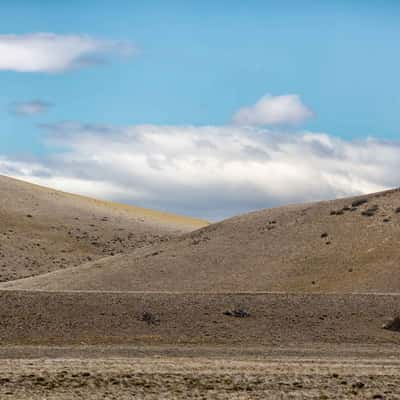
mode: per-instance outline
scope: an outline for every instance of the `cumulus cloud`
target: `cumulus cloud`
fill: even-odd
[[[23,35],[0,35],[0,70],[4,70],[22,72],[59,72],[98,63],[103,62],[110,56],[123,56],[131,54],[135,48],[129,43],[96,39],[88,36],[78,35],[58,35],[51,33],[35,33]]]
[[[300,123],[312,117],[313,113],[307,106],[303,104],[299,96],[295,94],[290,94],[286,95],[276,96],[267,95],[262,97],[257,103],[252,106],[240,108],[233,118],[233,122],[239,125],[261,126],[268,125],[291,125]]]
[[[208,218],[214,220],[250,210],[297,202],[325,199],[377,191],[400,185],[400,180],[397,172],[400,167],[400,142],[388,142],[371,139],[348,141],[323,133],[307,132],[290,134],[277,130],[235,126],[160,126],[148,125],[121,127],[72,123],[43,126],[47,133],[47,145],[66,150],[35,163],[18,160],[0,159],[0,172],[41,184],[68,191]]]
[[[32,100],[34,101],[22,102],[16,102],[12,103],[9,107],[10,112],[17,115],[26,116],[31,116],[45,113],[51,107],[50,103],[40,100]]]

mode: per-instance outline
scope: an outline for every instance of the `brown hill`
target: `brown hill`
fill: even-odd
[[[207,224],[203,221],[145,209],[96,200],[57,191],[9,178],[0,175],[0,282],[44,273],[77,265],[109,255],[131,251],[142,246],[167,240],[179,234],[198,228]]]
[[[190,292],[244,292],[271,291],[294,292],[399,292],[400,284],[400,190],[394,190],[361,197],[285,207],[254,212],[217,223],[169,241],[142,248],[131,253],[110,257],[73,268],[23,280],[2,284],[2,288],[25,289],[60,290],[157,291]]]

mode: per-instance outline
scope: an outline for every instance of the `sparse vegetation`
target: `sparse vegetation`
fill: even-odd
[[[149,325],[155,325],[160,323],[160,320],[158,316],[150,312],[146,311],[142,313],[141,320],[147,323]]]
[[[367,217],[373,216],[375,215],[379,208],[378,205],[375,205],[371,207],[361,213],[364,216],[369,216]]]
[[[384,325],[383,328],[387,330],[398,332],[400,332],[400,317],[395,317]]]
[[[224,315],[233,317],[242,318],[246,318],[251,316],[251,314],[247,311],[241,308],[236,308],[232,310],[228,310],[223,313]]]
[[[344,214],[344,213],[343,209],[339,210],[332,210],[330,213],[330,215],[340,215]]]
[[[368,199],[364,198],[360,199],[359,199],[352,202],[351,205],[353,207],[358,207],[368,202]]]

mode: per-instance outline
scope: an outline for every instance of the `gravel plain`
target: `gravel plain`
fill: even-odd
[[[159,355],[155,357],[128,358],[60,359],[3,359],[0,365],[0,398],[27,399],[35,400],[106,399],[230,399],[400,399],[400,378],[399,359],[381,358],[325,358],[321,356],[314,358],[288,357],[267,357],[263,359],[242,356],[238,359],[227,356],[223,358],[201,357],[176,357]]]

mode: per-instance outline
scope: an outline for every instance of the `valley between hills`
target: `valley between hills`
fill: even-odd
[[[194,393],[200,398],[400,398],[399,381],[400,328],[382,329],[387,322],[400,315],[400,190],[393,190],[358,197],[260,210],[212,224],[208,221],[72,195],[0,176],[0,357],[3,361],[0,371],[0,397],[61,399],[80,398],[186,398]]]

